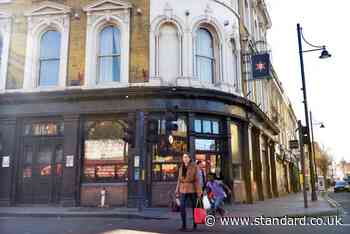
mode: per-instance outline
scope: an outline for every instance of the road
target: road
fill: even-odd
[[[349,224],[350,226],[350,192],[342,192],[338,193],[330,193],[329,196],[340,204],[344,212],[343,221],[345,224]]]
[[[19,217],[2,217],[0,220],[0,234],[117,234],[140,233],[181,233],[176,231],[180,224],[178,219],[171,220],[155,220],[133,219],[101,218],[41,218]],[[271,234],[276,233],[280,234],[287,233],[299,234],[322,233],[328,234],[337,233],[350,233],[350,193],[341,193],[333,194],[329,195],[341,204],[345,212],[343,222],[349,225],[344,226],[336,225],[311,226],[313,225],[303,226],[304,225],[289,226],[278,225],[260,226],[233,225],[225,226],[217,224],[213,227],[209,227],[205,225],[200,225],[198,233],[248,233]]]

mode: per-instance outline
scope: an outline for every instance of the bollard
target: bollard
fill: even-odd
[[[100,207],[103,208],[105,207],[106,195],[107,192],[105,188],[103,188],[100,192],[101,201],[100,202]]]

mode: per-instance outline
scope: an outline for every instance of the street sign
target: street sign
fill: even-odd
[[[290,140],[289,143],[289,149],[292,149],[290,150],[294,149],[298,149],[299,147],[299,141],[297,140]]]
[[[3,156],[2,159],[2,166],[3,168],[10,167],[10,156]]]
[[[74,155],[67,155],[66,158],[66,167],[74,167]]]

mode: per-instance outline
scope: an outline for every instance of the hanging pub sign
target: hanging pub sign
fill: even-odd
[[[271,74],[270,55],[267,53],[263,53],[265,54],[258,54],[252,55],[252,71],[253,79],[267,79],[271,78]]]

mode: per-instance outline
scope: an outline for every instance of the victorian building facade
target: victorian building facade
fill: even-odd
[[[288,180],[290,159],[279,151],[288,148],[288,140],[294,137],[291,129],[295,127],[296,118],[276,76],[271,80],[253,81],[250,60],[252,54],[267,51],[266,32],[272,24],[264,1],[258,0],[65,0],[52,1],[31,0],[0,0],[0,151],[2,156],[0,199],[0,205],[35,204],[57,204],[65,206],[98,206],[101,190],[107,190],[107,203],[112,206],[136,206],[141,200],[144,206],[168,206],[169,198],[175,187],[182,153],[189,152],[194,160],[206,160],[208,173],[213,173],[232,188],[234,201],[251,203],[255,200],[262,200],[280,195],[281,187],[291,191],[280,179]],[[171,111],[177,114],[178,130],[173,133],[173,141],[170,146],[162,140],[166,134],[165,113]],[[150,124],[156,122],[157,141],[150,140],[151,129]],[[132,129],[133,142],[128,143],[124,140],[125,129]],[[281,122],[275,120],[276,113],[283,116]],[[288,169],[280,169],[278,158],[282,157],[282,167]]]

